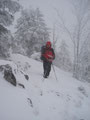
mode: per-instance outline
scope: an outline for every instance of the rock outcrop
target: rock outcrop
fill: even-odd
[[[9,82],[13,85],[16,86],[17,84],[16,79],[12,71],[12,69],[10,65],[8,64],[4,65],[1,65],[0,67],[0,71],[3,72],[5,80]]]

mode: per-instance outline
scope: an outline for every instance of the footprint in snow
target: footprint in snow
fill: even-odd
[[[30,106],[33,107],[33,104],[31,99],[29,98],[27,98],[27,100]]]

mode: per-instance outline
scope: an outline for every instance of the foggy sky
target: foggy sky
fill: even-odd
[[[66,17],[69,11],[69,2],[68,4],[67,0],[19,0],[20,4],[25,8],[29,8],[30,6],[34,8],[39,8],[44,15],[45,20],[48,26],[52,27],[53,26],[53,22],[54,24],[57,18],[57,15],[55,9],[53,8],[56,8],[61,11],[62,14],[67,14],[65,15]]]
[[[54,25],[57,21],[58,20],[59,22],[59,18],[57,16],[57,12],[56,14],[55,8],[58,9],[58,10],[60,13],[64,18],[66,24],[69,28],[71,27],[73,22],[74,22],[74,19],[71,11],[71,7],[69,1],[70,0],[19,0],[19,3],[24,7],[22,8],[28,9],[30,7],[35,8],[39,8],[42,13],[44,16],[45,22],[47,25],[47,27],[51,28],[51,38],[50,38],[52,41],[52,33],[53,23]],[[58,48],[60,44],[60,41],[61,43],[62,39],[66,39],[65,40],[69,46],[71,50],[72,49],[72,45],[71,42],[66,34],[61,32],[58,28],[57,31],[56,31],[59,37],[58,42]],[[20,15],[17,13],[15,17],[15,20],[12,26],[10,26],[10,28],[13,34],[15,31],[15,29],[14,26],[15,28],[17,17],[18,19]]]

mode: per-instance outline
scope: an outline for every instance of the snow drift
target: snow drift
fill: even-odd
[[[12,71],[16,79],[17,84],[16,87],[15,87],[6,81],[5,81],[3,77],[4,73],[0,71],[0,120],[90,120],[90,113],[89,115],[90,107],[90,84],[88,83],[84,83],[73,78],[71,74],[67,72],[62,71],[56,67],[55,68],[58,81],[56,81],[53,70],[52,70],[50,75],[48,79],[43,79],[42,74],[43,76],[43,72],[42,63],[24,56],[17,54],[13,54],[11,58],[11,61],[0,60],[0,65],[4,65],[8,64],[12,67]]]

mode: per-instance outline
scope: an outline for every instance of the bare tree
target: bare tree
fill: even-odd
[[[79,73],[80,65],[79,67],[80,63],[80,55],[82,46],[88,35],[89,33],[90,35],[90,0],[70,0],[70,3],[72,3],[73,9],[72,11],[76,18],[76,23],[74,23],[74,26],[73,31],[70,31],[68,27],[66,26],[63,18],[60,14],[58,10],[56,9],[58,17],[59,17],[60,21],[59,23],[60,27],[62,27],[64,31],[65,32],[69,35],[70,39],[71,39],[74,46],[74,56],[73,71],[73,76],[78,79],[79,79]]]
[[[58,34],[55,33],[57,33],[56,30],[56,24],[53,24],[53,31],[52,35],[53,33],[52,40],[53,40],[52,43],[54,49],[56,52],[56,46],[58,39]]]
[[[60,44],[59,50],[58,51],[56,55],[57,56],[55,65],[62,69],[66,71],[71,71],[72,69],[72,64],[70,56],[70,53],[68,49],[68,45],[66,44],[65,40],[62,40]]]

